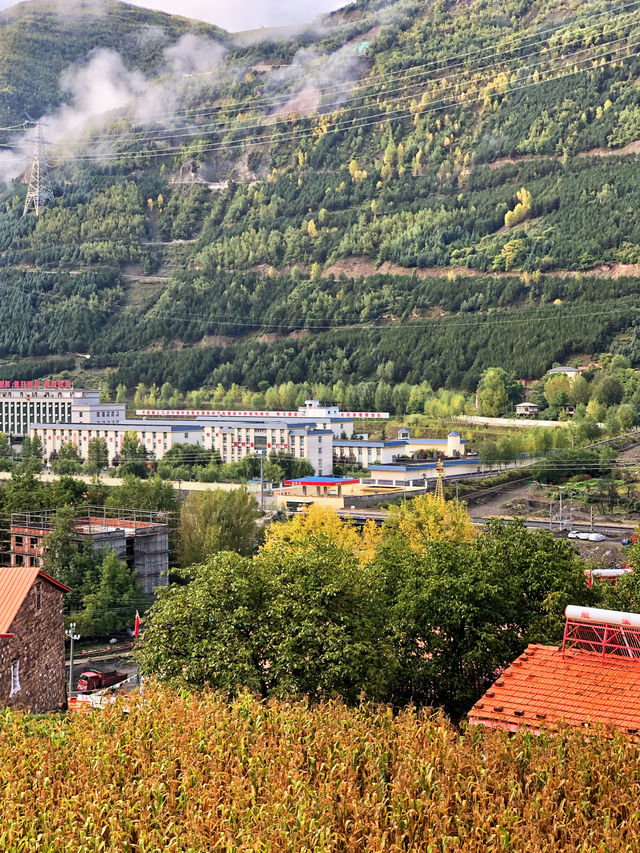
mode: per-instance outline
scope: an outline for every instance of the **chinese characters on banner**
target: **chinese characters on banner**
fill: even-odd
[[[71,389],[71,380],[41,380],[0,380],[0,388],[7,389],[37,389],[41,388],[50,389]]]

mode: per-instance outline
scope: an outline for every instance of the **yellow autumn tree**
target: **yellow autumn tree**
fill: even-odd
[[[522,187],[516,194],[518,202],[513,210],[508,211],[505,215],[505,226],[512,227],[527,219],[531,212],[532,204],[532,198],[531,194],[526,188]]]
[[[340,548],[356,555],[363,566],[374,558],[382,538],[382,531],[372,520],[367,521],[361,530],[353,523],[340,517],[334,511],[312,504],[301,513],[297,514],[285,522],[274,523],[268,526],[262,551],[289,549],[294,550],[311,550],[317,548],[318,538],[323,537]]]
[[[415,553],[424,553],[429,543],[436,541],[444,541],[456,544],[473,541],[477,533],[464,503],[457,501],[443,501],[431,494],[418,496],[410,501],[404,501],[398,506],[392,507],[390,514],[383,526],[383,537],[396,534],[403,538]]]

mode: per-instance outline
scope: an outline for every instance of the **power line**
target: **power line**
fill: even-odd
[[[222,107],[212,111],[193,111],[194,118],[222,112],[228,117],[223,121],[213,124],[205,124],[194,127],[192,124],[181,127],[167,129],[161,128],[155,131],[149,130],[127,133],[127,138],[136,142],[153,141],[161,141],[166,138],[156,134],[167,134],[167,139],[177,135],[196,135],[208,129],[229,128],[228,116],[236,110],[228,111]],[[581,48],[571,53],[556,57],[549,57],[518,69],[518,73],[531,69],[537,69],[558,61],[566,63],[570,58],[582,53],[625,41],[625,35],[597,45]],[[386,97],[397,92],[424,86],[428,81],[418,81],[401,87],[374,93],[375,98]],[[341,114],[362,109],[363,106],[354,107],[344,110],[344,104],[356,101],[360,102],[366,97],[363,92],[334,104],[335,109],[340,109]],[[452,75],[430,79],[432,83],[440,83],[439,92],[455,89],[456,85],[447,87],[443,90],[441,84],[443,80],[452,79],[459,81],[459,75]],[[509,67],[506,71],[494,62],[477,69],[472,69],[474,73],[487,69],[492,69],[497,73],[508,73]],[[113,140],[113,134],[91,136],[91,142]],[[518,62],[539,52],[535,51],[506,61],[508,65]],[[394,77],[393,83],[416,76],[418,72],[413,72]],[[484,79],[488,79],[488,75],[483,78],[470,77],[468,82],[478,86]],[[234,127],[233,130],[245,129],[260,126],[259,122]],[[291,93],[273,98],[274,103],[280,103],[284,97],[292,97],[299,93]],[[265,103],[259,99],[248,102],[254,107]],[[86,143],[80,139],[70,144],[82,145]],[[326,93],[330,89],[317,89],[318,94]],[[325,104],[322,108],[324,113],[331,112]],[[159,120],[170,118],[170,114],[160,116]],[[272,124],[277,124],[281,119],[276,117]],[[240,106],[236,112],[245,112]],[[572,43],[582,41],[576,37]],[[631,25],[638,22],[631,20]]]
[[[53,195],[46,157],[46,151],[42,136],[41,125],[37,123],[33,158],[30,171],[29,183],[24,205],[23,216],[27,214],[32,205],[36,216],[38,218],[41,205],[53,202]]]
[[[307,323],[319,322],[314,320],[277,324],[262,320],[251,322],[238,321],[231,319],[227,321],[219,320],[218,317],[229,317],[233,315],[209,315],[193,312],[187,315],[158,311],[152,308],[150,313],[146,315],[146,319],[161,318],[177,319],[185,321],[201,320],[215,324],[257,327],[266,329],[275,328],[287,329],[296,328],[301,331],[306,328],[324,331],[354,328],[366,329],[373,328],[384,330],[388,328],[401,328],[397,326],[373,326],[380,318],[367,323],[356,323],[346,320],[341,324],[334,323],[333,318],[324,325],[308,327]],[[482,325],[507,325],[518,323],[565,321],[566,317],[560,315],[562,310],[570,311],[571,317],[580,319],[612,315],[633,311],[640,311],[640,306],[628,304],[607,311],[591,309],[584,313],[576,313],[574,305],[562,306],[550,306],[548,315],[524,317],[503,317],[492,319],[493,315],[478,314],[474,317],[485,318]],[[476,320],[458,322],[452,319],[456,314],[449,317],[441,317],[426,321],[410,321],[403,328],[430,328],[442,324],[448,327],[477,327],[481,324]]]
[[[257,144],[276,141],[281,142],[292,141],[315,135],[318,127],[310,130],[304,129],[278,134],[270,134],[254,137],[249,136],[237,142],[223,142],[199,147],[198,153],[208,153],[218,151],[227,151],[245,147],[250,144]],[[605,67],[640,56],[640,51],[600,62],[597,67],[573,68],[565,73],[517,86],[511,86],[502,91],[495,91],[492,96],[502,98],[514,93],[560,80],[590,71],[598,71]],[[101,155],[71,155],[68,160],[76,162],[92,162],[115,161],[139,158],[162,158],[176,155],[182,151],[183,145],[160,149],[146,151],[126,151]],[[383,123],[388,123],[393,119],[399,120],[411,114],[411,109],[395,109],[375,114],[358,123],[357,119],[341,124],[339,118],[333,127],[328,126],[321,129],[322,135],[362,129]],[[485,101],[486,94],[478,97],[455,100],[436,107],[422,110],[421,115],[435,113],[455,107],[461,107]],[[599,57],[590,57],[579,62],[594,62]],[[626,48],[638,46],[639,42]]]
[[[181,150],[175,147],[171,149],[163,151],[122,152],[102,155],[78,155],[67,159],[82,160],[94,160],[98,161],[106,159],[121,159],[127,156],[131,157],[144,156],[167,156],[175,151]],[[432,107],[420,110],[420,114],[427,114],[431,112],[439,111],[450,106],[464,105],[465,101],[458,99],[449,103],[445,103],[440,107]],[[249,142],[258,142],[266,139],[270,139],[271,135],[266,136],[246,139],[236,143],[230,143],[231,147],[236,147],[247,144]],[[570,58],[594,49],[590,47],[586,47],[578,50],[571,54],[558,58],[566,64]],[[603,54],[592,55],[578,61],[581,64],[594,61],[611,53],[610,49]],[[557,59],[548,59],[525,67],[520,70],[526,70],[527,67],[532,68],[537,68],[549,63],[557,61]],[[555,77],[550,77],[533,84],[537,85],[555,80],[570,75],[565,74]],[[162,141],[162,137],[147,136],[137,141]],[[625,57],[617,57],[602,64],[608,65],[618,60],[622,61],[626,58],[632,58],[629,56]],[[366,105],[352,108],[354,110],[362,110],[369,109],[374,105]],[[275,121],[265,122],[265,126],[275,126],[279,123],[279,119]],[[532,84],[526,84],[525,86],[511,87],[508,91],[516,91]],[[624,41],[623,36],[605,44],[614,44],[618,42]],[[193,134],[200,135],[206,126],[192,131]],[[574,69],[572,73],[580,73],[589,69]],[[389,113],[386,111],[377,115],[380,117],[388,117]],[[638,45],[638,43],[625,45],[627,50]],[[216,146],[205,149],[209,151],[218,150]],[[407,111],[396,110],[391,113],[403,113]],[[287,138],[286,134],[280,136],[281,140]],[[615,50],[622,50],[625,46],[623,45],[619,48],[615,48]],[[344,128],[335,128],[331,133]],[[361,100],[361,96],[357,96],[354,100]],[[435,100],[435,103],[444,99],[440,98]],[[244,128],[235,128],[235,132]],[[495,94],[500,95],[505,93],[496,92]],[[598,45],[598,49],[605,45]],[[296,134],[296,137],[300,134],[299,130]],[[224,148],[230,147],[228,143]],[[175,130],[172,135],[177,135]],[[306,130],[301,132],[306,135]],[[260,126],[255,124],[254,128]],[[102,137],[111,139],[113,137]],[[473,103],[474,99],[468,102]],[[94,139],[99,140],[100,136]],[[473,82],[478,84],[478,80]],[[348,112],[351,110],[343,111],[342,112]],[[488,67],[496,67],[494,66],[485,66]]]
[[[564,22],[528,35],[514,35],[506,39],[499,39],[498,45],[443,57],[443,58],[412,66],[412,70],[404,75],[419,73],[424,70],[433,69],[444,66],[446,70],[461,66],[463,61],[454,66],[450,64],[452,60],[463,60],[471,56],[480,57],[486,54],[495,55],[497,47],[503,48],[504,43],[519,42],[512,50],[519,49],[529,41],[533,40],[534,44],[546,44],[545,40],[540,37],[546,34],[557,34],[561,31],[572,29],[591,19],[606,16],[604,24],[614,27],[620,18],[630,17],[634,11],[624,12],[627,8],[634,10],[640,4],[640,0],[635,1],[615,8],[609,12],[595,12],[568,23]],[[283,95],[274,95],[272,99],[263,99],[251,97],[239,102],[235,101],[232,106],[233,110],[243,111],[246,106],[255,106],[256,101],[260,104],[280,101]],[[384,74],[370,75],[366,79],[366,85],[386,80],[394,80],[398,78],[398,70]],[[338,91],[342,89],[350,89],[353,85],[352,81],[318,89],[322,92]],[[594,24],[579,30],[574,41],[591,30],[604,25],[602,24]],[[198,109],[178,111],[174,115],[187,114],[191,115],[206,114]],[[209,112],[213,114],[218,111],[225,110],[225,105]],[[161,120],[167,114],[156,114]],[[134,119],[135,115],[123,116]],[[216,70],[209,73],[220,73]],[[154,119],[153,115],[147,118]]]

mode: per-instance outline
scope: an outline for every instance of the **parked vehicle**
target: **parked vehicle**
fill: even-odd
[[[568,533],[568,539],[577,539],[585,541],[589,541],[598,542],[605,541],[606,537],[602,534],[598,533],[592,533],[584,531],[577,531],[573,530]]]
[[[77,685],[77,691],[80,693],[87,693],[96,690],[100,690],[123,681],[127,678],[126,674],[115,670],[103,672],[92,670],[81,673]]]

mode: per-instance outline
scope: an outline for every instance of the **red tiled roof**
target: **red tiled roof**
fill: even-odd
[[[541,728],[552,729],[561,724],[580,726],[587,723],[611,725],[632,735],[640,734],[640,660],[609,656],[605,660],[598,654],[579,649],[562,652],[557,646],[530,645],[524,653],[505,670],[495,683],[473,707],[468,714],[470,723],[503,728],[514,731],[523,725],[537,734]]]
[[[53,584],[64,591],[69,591],[68,587],[50,577],[37,567],[10,566],[0,568],[0,638],[11,637],[10,628],[12,623],[34,582],[39,577]]]

